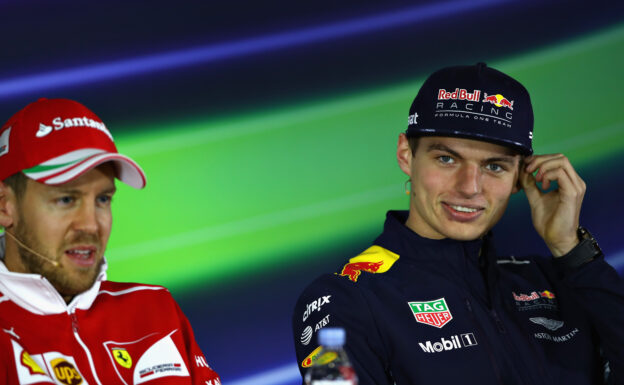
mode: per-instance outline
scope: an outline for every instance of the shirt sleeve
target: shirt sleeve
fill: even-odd
[[[177,303],[175,303],[184,342],[184,346],[180,347],[180,351],[185,352],[193,385],[222,385],[218,375],[210,366],[203,353],[197,343],[195,339],[193,331],[189,321],[182,311]]]
[[[343,327],[346,332],[346,339],[345,350],[357,374],[360,385],[377,384],[393,384],[389,372],[388,356],[383,346],[379,331],[361,288],[344,277],[333,275],[323,275],[304,290],[295,306],[292,322],[295,348],[299,369],[303,378],[307,369],[317,357],[320,349],[317,339],[318,331],[324,327]]]
[[[562,281],[572,289],[576,296],[577,303],[588,316],[600,340],[602,352],[609,364],[610,383],[624,384],[624,282],[615,269],[611,266],[601,256],[577,268],[570,268],[560,265],[556,267]]]

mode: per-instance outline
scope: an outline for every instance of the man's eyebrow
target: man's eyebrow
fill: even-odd
[[[446,152],[452,155],[458,159],[464,159],[460,154],[448,147],[442,144],[438,143],[434,143],[429,145],[427,149],[428,152],[436,150]],[[507,163],[512,165],[515,164],[515,157],[510,155],[501,155],[503,156],[498,156],[485,159],[483,162],[486,163],[500,162]]]
[[[115,193],[117,189],[116,186],[111,186],[113,187],[108,188],[103,191],[102,192],[102,193],[107,194],[113,194]]]
[[[511,156],[502,156],[500,157],[495,157],[489,158],[484,161],[486,163],[501,162],[508,163],[512,165],[516,163],[515,160],[517,158],[515,158]]]
[[[463,159],[463,158],[460,154],[446,146],[442,144],[438,143],[434,143],[430,145],[429,145],[427,149],[427,153],[432,151],[437,150],[450,153],[450,154],[459,159]]]
[[[58,187],[54,189],[53,188],[52,192],[57,194],[61,193],[63,194],[67,194],[76,195],[81,194],[81,191],[77,189],[68,188],[62,187]]]
[[[58,193],[74,195],[80,195],[84,192],[83,191],[79,189],[66,188],[62,187],[59,187],[53,190],[55,191],[53,192]],[[100,194],[114,194],[116,191],[116,186],[112,186],[101,191]]]

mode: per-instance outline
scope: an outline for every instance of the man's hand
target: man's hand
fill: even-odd
[[[520,170],[519,181],[528,199],[531,209],[533,223],[537,232],[544,240],[554,257],[559,257],[566,254],[579,243],[577,232],[582,201],[586,190],[586,184],[575,171],[567,157],[561,154],[553,154],[549,155],[536,155],[525,158],[524,163]],[[557,181],[558,189],[545,193],[540,190],[536,183],[541,181],[543,190],[548,190],[552,181]],[[537,175],[532,175],[537,169]]]

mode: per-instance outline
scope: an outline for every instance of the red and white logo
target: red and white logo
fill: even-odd
[[[481,90],[475,90],[472,92],[467,92],[469,90],[456,88],[454,91],[448,91],[444,89],[438,89],[438,100],[459,100],[476,101],[480,101]]]
[[[444,298],[442,298],[435,300],[421,302],[417,301],[407,302],[417,322],[439,328],[441,328],[451,321],[453,317]]]

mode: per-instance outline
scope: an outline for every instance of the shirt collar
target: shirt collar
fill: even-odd
[[[491,252],[493,251],[490,234],[478,239],[469,241],[460,241],[447,238],[443,239],[431,239],[422,237],[405,225],[409,212],[407,211],[388,211],[384,226],[384,230],[374,243],[396,253],[403,257],[429,260],[434,259],[438,260],[445,259],[452,263],[452,256],[457,255],[468,256],[469,259],[477,262],[483,248]],[[464,261],[459,261],[463,266]]]

